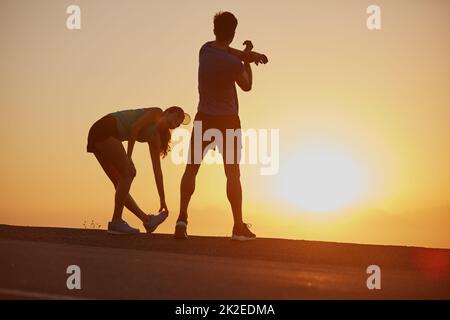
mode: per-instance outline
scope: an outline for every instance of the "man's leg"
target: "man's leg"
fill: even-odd
[[[197,114],[194,120],[194,127],[191,134],[189,149],[188,154],[189,159],[182,178],[180,186],[180,207],[179,216],[176,222],[183,222],[187,224],[188,215],[187,210],[191,197],[195,190],[196,177],[200,167],[201,162],[203,159],[205,152],[206,143],[203,142],[203,131],[205,128],[205,124],[201,117]],[[201,121],[201,126],[196,125],[196,121]]]
[[[227,197],[231,205],[233,215],[234,223],[232,238],[232,240],[238,240],[242,241],[247,240],[252,240],[256,238],[256,235],[249,230],[249,226],[243,222],[242,211],[242,191],[240,179],[240,169],[239,165],[241,157],[242,138],[240,128],[240,122],[239,125],[234,126],[233,130],[239,130],[234,132],[233,136],[228,135],[223,148],[222,155],[224,162],[224,167],[227,180]]]
[[[180,209],[179,216],[175,228],[174,239],[188,239],[187,230],[187,224],[188,216],[187,211],[188,207],[191,197],[194,192],[195,188],[195,182],[196,176],[200,167],[200,164],[187,164],[186,168],[181,181],[180,190]]]
[[[187,223],[188,216],[187,211],[188,207],[191,197],[195,190],[195,184],[196,176],[200,167],[200,164],[187,164],[186,168],[181,181],[180,190],[180,209],[179,216],[177,221],[182,221]]]
[[[239,164],[224,164],[227,181],[226,187],[227,197],[231,205],[235,227],[239,227],[243,224],[242,213],[242,191],[240,179],[240,173]]]
[[[243,223],[242,212],[242,191],[241,187],[240,178],[239,164],[225,164],[225,171],[227,178],[227,196],[231,206],[233,214],[234,224],[232,235],[232,240],[237,240],[241,241],[252,240],[256,238],[256,235],[249,230],[250,225]]]

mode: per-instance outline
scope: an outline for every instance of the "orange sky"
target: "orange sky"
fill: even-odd
[[[94,220],[105,227],[112,212],[113,188],[93,156],[85,152],[86,136],[91,124],[106,113],[126,108],[179,105],[192,115],[196,111],[198,50],[205,41],[212,39],[212,15],[219,10],[230,10],[240,19],[233,46],[238,47],[245,39],[252,39],[256,50],[269,54],[270,64],[254,68],[254,85],[251,93],[239,92],[241,117],[244,128],[280,128],[280,173],[273,176],[260,176],[258,166],[244,165],[242,169],[245,220],[252,223],[257,236],[371,243],[450,247],[448,228],[450,224],[450,125],[450,43],[450,3],[446,1],[281,1],[262,4],[258,1],[77,1],[82,13],[82,30],[70,31],[65,27],[66,9],[73,1],[29,1],[3,0],[0,4],[0,138],[4,150],[0,159],[1,190],[0,223],[12,224],[81,227],[84,221]],[[349,159],[361,170],[360,194],[344,206],[325,212],[308,211],[297,201],[305,187],[295,179],[300,164],[316,149]],[[195,234],[230,235],[232,226],[231,213],[226,199],[223,169],[218,166],[203,166],[199,174],[196,192],[191,202],[189,232]],[[134,157],[138,175],[132,187],[132,194],[145,211],[157,211],[159,203],[146,145],[137,145]],[[179,183],[184,166],[174,165],[168,157],[163,162],[167,198],[171,216],[160,228],[160,232],[172,232],[178,209]],[[366,7],[375,2],[382,9],[382,31],[369,31],[366,27]],[[350,179],[342,172],[332,183],[345,187]],[[138,226],[138,220],[126,212],[123,217],[134,226]]]

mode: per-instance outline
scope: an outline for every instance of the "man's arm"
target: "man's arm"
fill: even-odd
[[[240,60],[244,62],[252,63],[253,62],[258,65],[260,63],[265,64],[268,62],[268,58],[263,54],[253,51],[243,51],[230,47],[229,46],[228,52],[233,55],[237,57]]]
[[[228,51],[229,53],[237,57],[239,60],[244,61],[247,55],[246,52],[230,47],[229,46]]]
[[[252,88],[252,70],[249,62],[244,62],[244,69],[242,73],[237,77],[236,82],[241,89],[246,92],[250,91]]]

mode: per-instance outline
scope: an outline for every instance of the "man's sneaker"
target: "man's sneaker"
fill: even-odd
[[[188,239],[187,230],[187,222],[181,221],[177,221],[175,229],[174,238],[177,239]]]
[[[113,222],[109,222],[108,225],[108,231],[107,229],[108,234],[120,235],[137,234],[140,232],[139,229],[133,228],[128,225],[124,220],[119,220],[121,221]]]
[[[251,227],[251,225],[243,223],[241,224],[243,225],[236,227],[236,225],[233,229],[233,234],[231,239],[234,240],[239,241],[243,241],[252,240],[256,239],[256,235],[249,230],[249,227]]]
[[[155,231],[158,226],[163,222],[165,221],[168,216],[168,212],[167,211],[163,211],[156,215],[149,215],[147,216],[148,218],[147,222],[143,224],[147,232],[147,233],[151,233]]]

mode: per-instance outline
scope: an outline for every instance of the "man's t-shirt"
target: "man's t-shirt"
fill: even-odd
[[[236,79],[243,71],[243,65],[239,59],[226,51],[212,46],[207,41],[200,50],[199,57],[198,86],[199,98],[198,111],[211,115],[238,115],[238,101],[235,83]]]

